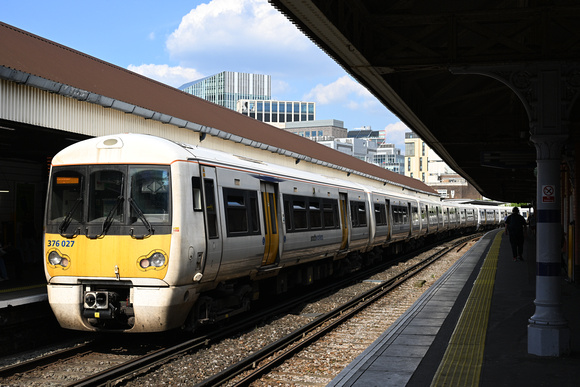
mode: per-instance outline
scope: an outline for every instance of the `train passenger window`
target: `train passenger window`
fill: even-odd
[[[383,225],[387,225],[386,208],[385,204],[375,203],[374,205],[374,209],[376,225],[378,226]]]
[[[412,207],[412,221],[415,225],[416,224],[419,222],[419,217],[418,208],[416,207]]]
[[[248,195],[250,204],[250,211],[249,215],[250,227],[251,234],[259,234],[260,232],[259,215],[259,211],[257,195],[256,191],[248,191]]]
[[[393,205],[392,208],[393,215],[392,213],[392,215],[394,224],[397,225],[401,224],[403,222],[401,210],[401,208],[402,207]]]
[[[353,227],[364,227],[367,225],[366,214],[366,207],[365,202],[359,202],[351,201],[350,206],[351,204],[351,221]]]
[[[194,211],[201,211],[203,210],[202,203],[202,196],[200,178],[196,177],[192,177],[192,181],[193,201],[193,207]]]
[[[284,195],[284,203],[286,222],[286,227],[287,231],[306,231],[312,229],[333,229],[340,228],[338,212],[338,201],[330,199],[321,199],[295,195]]]
[[[214,239],[218,238],[217,210],[215,202],[214,183],[213,179],[204,179],[204,183],[205,197],[206,201],[205,204],[206,208],[207,224],[207,231],[209,239]]]
[[[223,188],[226,217],[226,225],[228,236],[243,236],[260,234],[258,204],[256,191],[252,191],[236,189]]]
[[[394,205],[393,208],[393,223],[398,225],[405,224],[409,224],[409,216],[408,209],[406,206],[398,205]]]
[[[308,225],[306,205],[304,200],[300,200],[294,199],[292,202],[293,226],[293,230],[303,230],[308,229]]]
[[[325,199],[323,202],[323,222],[324,220],[323,227],[326,229],[333,229],[339,227],[338,218],[338,203],[336,200]]]
[[[322,228],[322,213],[320,205],[320,202],[316,201],[313,201],[313,199],[310,199],[308,208],[310,223],[310,228],[313,229]]]
[[[291,214],[290,209],[290,201],[285,198],[283,204],[284,202],[284,214],[286,229],[288,231],[292,230]]]

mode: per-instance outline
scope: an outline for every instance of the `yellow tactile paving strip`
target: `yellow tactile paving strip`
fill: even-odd
[[[487,327],[496,274],[499,251],[503,230],[497,234],[487,255],[464,308],[441,363],[430,386],[478,386],[482,367]]]

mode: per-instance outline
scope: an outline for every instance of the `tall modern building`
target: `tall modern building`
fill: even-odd
[[[321,144],[350,155],[368,163],[373,163],[377,150],[377,146],[375,141],[357,138],[350,138],[335,138],[331,140],[323,141],[316,141]]]
[[[370,126],[364,126],[360,128],[356,128],[348,131],[348,138],[358,138],[362,139],[373,140],[379,145],[385,141],[385,135],[384,131],[380,131],[372,130]]]
[[[376,154],[374,157],[374,163],[378,165],[383,168],[387,169],[393,172],[405,175],[404,166],[404,155],[401,154],[401,149],[395,147],[395,144],[392,144],[384,142],[378,146]]]
[[[286,123],[313,121],[316,119],[316,108],[314,102],[292,101],[262,100],[256,99],[241,99],[237,101],[236,111],[250,117],[283,129]]]
[[[405,135],[405,175],[421,180],[436,190],[442,198],[451,199],[472,199],[481,200],[482,197],[473,186],[453,170],[418,136],[413,132],[407,132]]]
[[[406,162],[405,171],[405,175],[419,180],[425,183],[427,182],[428,170],[428,157],[429,147],[418,135],[413,132],[405,132],[405,156]]]
[[[271,75],[255,74],[225,71],[220,73],[182,85],[179,89],[183,91],[230,109],[236,110],[237,101],[241,99],[267,100],[271,99]]]

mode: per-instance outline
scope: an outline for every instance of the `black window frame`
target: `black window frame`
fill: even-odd
[[[386,209],[386,204],[384,203],[374,203],[374,207],[375,221],[377,226],[387,226],[388,224],[388,219]]]
[[[226,233],[228,237],[239,237],[255,235],[261,235],[261,226],[258,202],[258,192],[253,190],[231,188],[223,187],[223,200],[225,212]],[[244,221],[240,222],[239,218],[240,214],[245,214]],[[234,226],[242,226],[245,222],[246,228],[236,227],[234,230]],[[242,201],[234,200],[236,198],[242,198]],[[229,203],[237,203],[235,206]]]
[[[317,231],[321,230],[338,229],[340,226],[338,211],[338,199],[325,199],[300,195],[284,194],[283,199],[285,214],[285,219],[286,231],[290,233],[295,232],[305,232],[313,230]]]
[[[351,217],[351,224],[353,228],[359,228],[368,226],[367,215],[366,202],[362,201],[350,201]]]

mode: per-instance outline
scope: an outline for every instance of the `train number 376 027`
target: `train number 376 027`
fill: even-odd
[[[73,247],[75,241],[63,240],[48,240],[47,243],[47,247]]]

